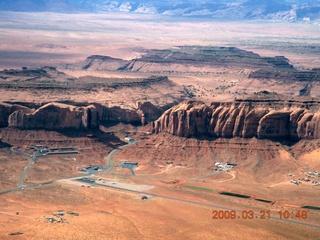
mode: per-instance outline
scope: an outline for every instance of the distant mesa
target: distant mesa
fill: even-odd
[[[248,78],[259,79],[274,80],[284,82],[301,81],[305,82],[314,81],[320,81],[320,69],[316,68],[311,70],[298,70],[290,63],[288,59],[283,56],[267,57],[262,57],[255,53],[234,47],[195,46],[178,46],[173,48],[160,50],[155,49],[151,50],[145,50],[140,58],[129,60],[125,60],[108,56],[96,55],[90,56],[85,60],[72,65],[67,65],[66,68],[87,70],[106,71],[133,72],[168,75],[173,74],[196,74],[204,75],[217,72],[217,68],[231,68],[240,70],[247,69],[251,71]],[[302,92],[301,95],[309,95]]]
[[[38,45],[35,46],[41,48],[56,49],[67,49],[67,46],[55,44],[40,44]]]
[[[170,73],[179,72],[179,66],[182,66],[184,71],[198,71],[185,68],[191,66],[200,68],[205,66],[208,67],[236,67],[253,69],[257,69],[270,67],[283,68],[290,68],[294,67],[288,63],[288,59],[283,57],[265,58],[261,57],[257,54],[234,47],[220,47],[188,46],[178,46],[170,49],[159,50],[155,49],[146,51],[142,57],[131,60],[124,60],[107,56],[95,55],[89,56],[85,61],[72,65],[67,66],[72,68],[109,71],[116,71],[145,72],[154,73],[159,72]]]
[[[95,55],[91,55],[93,56],[89,56],[83,64],[85,65],[81,67],[83,70],[92,69],[96,70],[113,71],[120,70],[126,67],[129,63],[129,61],[121,60],[123,59],[114,58],[107,56]]]
[[[0,81],[6,80],[4,82],[0,82],[0,88],[4,85],[7,87],[11,86],[19,86],[19,88],[24,87],[20,85],[23,81],[23,85],[27,87],[30,84],[33,88],[35,83],[50,86],[50,84],[56,84],[62,82],[69,82],[76,79],[72,78],[74,77],[69,76],[62,72],[57,70],[55,67],[48,66],[44,66],[44,67],[32,69],[31,68],[23,67],[20,69],[5,69],[2,71],[0,71]]]
[[[283,69],[281,64],[278,68],[268,69],[261,69],[254,72],[249,75],[249,78],[264,79],[273,79],[284,82],[300,81],[305,82],[320,82],[320,68],[315,68],[311,70],[303,71],[299,71],[295,69],[292,67],[291,69],[286,67],[286,65]],[[303,95],[305,94],[300,94]]]

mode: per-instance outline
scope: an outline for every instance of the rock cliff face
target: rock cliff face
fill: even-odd
[[[139,102],[137,103],[139,110],[138,112],[141,116],[141,121],[142,125],[144,125],[149,121],[147,120],[153,119],[157,119],[163,112],[164,111],[160,108],[156,106],[155,106],[149,102]]]
[[[149,102],[137,102],[137,109],[123,109],[119,107],[107,107],[103,105],[94,103],[89,105],[76,103],[65,104],[63,103],[52,102],[44,105],[36,110],[26,107],[18,105],[4,104],[5,103],[0,104],[0,110],[1,114],[0,123],[0,127],[15,127],[23,129],[42,129],[53,130],[69,128],[80,129],[91,129],[98,128],[101,124],[116,123],[120,122],[134,124],[143,125],[148,122],[155,120],[164,112],[161,108],[155,106]]]
[[[252,104],[252,102],[214,103],[209,107],[202,102],[194,101],[185,101],[164,112],[160,118],[152,123],[152,128],[154,133],[164,132],[183,137],[221,137],[226,138],[239,137],[248,138],[255,137],[263,139],[268,139],[289,140],[296,141],[300,139],[320,139],[320,113],[312,110],[308,110],[308,105],[303,107],[296,105],[297,106],[284,107],[280,109],[261,104]]]
[[[0,105],[0,127],[7,127],[8,125],[8,119],[10,115],[11,114],[16,111],[20,110],[22,112],[28,113],[32,111],[32,110],[26,107],[20,105],[14,104],[14,105],[3,103],[1,104]]]
[[[77,107],[72,107],[69,105],[54,103],[49,103],[38,109],[32,113],[26,113],[20,110],[16,111],[9,116],[9,127],[27,128],[34,129],[55,129],[70,128],[74,128],[78,129],[85,126],[88,123],[82,119],[84,111],[84,109]]]

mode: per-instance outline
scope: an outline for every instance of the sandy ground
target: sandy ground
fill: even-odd
[[[113,159],[113,166],[108,172],[89,177],[96,179],[97,184],[91,187],[87,184],[72,180],[61,181],[1,195],[0,209],[0,218],[3,223],[0,228],[0,239],[13,239],[8,233],[22,231],[23,235],[15,237],[21,239],[161,239],[228,239],[232,238],[245,239],[317,239],[320,229],[303,224],[319,225],[320,219],[319,211],[307,209],[307,219],[296,218],[297,214],[303,210],[301,205],[318,205],[319,193],[315,187],[304,184],[298,186],[289,183],[290,177],[280,167],[293,165],[290,156],[281,151],[274,158],[281,157],[282,165],[278,168],[273,168],[275,175],[266,181],[258,177],[260,170],[273,163],[274,159],[265,159],[259,166],[249,167],[256,170],[252,172],[247,166],[254,166],[256,158],[265,145],[273,145],[269,140],[260,145],[256,140],[251,140],[253,158],[241,159],[241,154],[237,156],[240,164],[230,172],[213,174],[207,174],[213,171],[207,169],[205,160],[208,153],[205,149],[209,149],[205,140],[198,143],[191,139],[187,141],[180,141],[175,137],[161,139],[161,135],[156,137],[161,144],[152,148],[146,143],[152,142],[155,136],[151,135],[145,140],[118,152]],[[47,176],[48,180],[78,173],[75,168],[78,158],[82,166],[89,156],[95,158],[91,153],[85,157],[76,156],[77,160],[52,157],[41,158],[31,167],[28,177],[32,181],[44,181]],[[160,146],[163,153],[170,152],[172,158],[178,157],[178,151],[171,149],[178,147],[180,143],[184,144],[189,158],[183,157],[183,166],[166,165],[166,154],[156,157]],[[118,161],[122,159],[135,160],[134,156],[138,158],[142,150],[146,158],[139,160],[140,165],[136,170],[136,176],[131,176],[129,171],[119,168]],[[241,211],[236,219],[212,219],[214,210],[225,210],[225,209]],[[65,215],[66,223],[55,222],[51,224],[46,220],[58,211],[71,211],[79,213],[79,216]],[[9,167],[1,177],[1,183],[5,183],[11,172],[12,176],[8,186],[1,185],[6,189],[10,188],[19,177],[19,171],[13,171],[10,164],[4,164]],[[251,199],[245,199],[221,195],[218,191],[229,191],[237,193],[251,195]],[[251,210],[256,214],[253,219],[243,219],[241,212]],[[280,219],[280,213],[286,210],[290,212],[290,223]],[[290,169],[296,175],[308,162],[298,164]],[[271,219],[259,219],[262,211],[270,211]],[[215,157],[225,153],[220,143],[220,148],[215,149]],[[275,201],[272,203],[266,203],[255,200],[255,197]],[[1,156],[5,159],[11,153],[3,149]],[[188,186],[212,189],[212,191],[190,188]],[[45,137],[41,131],[36,137],[40,139]],[[229,150],[229,157],[239,150]],[[21,161],[21,169],[26,165],[27,161]],[[142,201],[141,196],[148,196],[147,200]],[[105,161],[105,156],[101,156],[99,161]],[[156,161],[148,161],[149,156]],[[30,137],[26,137],[24,141],[28,142]],[[198,167],[191,167],[194,163]],[[49,174],[42,174],[43,170]],[[235,142],[232,148],[236,149]],[[77,144],[82,144],[80,139]],[[198,149],[198,144],[203,147]]]
[[[103,178],[97,178],[99,179],[94,178],[92,179],[95,179],[95,184],[92,185],[92,187],[99,187],[103,188],[104,186],[108,186],[115,187],[126,190],[141,191],[141,192],[149,190],[153,188],[154,188],[154,186],[144,185],[134,184],[130,184],[116,181],[112,180],[107,180]],[[59,182],[77,185],[77,186],[85,184],[85,185],[90,186],[90,185],[83,183],[83,182],[76,179],[68,179],[64,180],[59,180]]]
[[[155,197],[142,202],[137,194],[113,191],[97,188],[84,188],[76,186],[57,184],[39,189],[27,190],[23,193],[18,193],[6,195],[1,203],[1,209],[0,216],[3,222],[0,232],[1,239],[11,239],[8,233],[22,230],[24,234],[18,239],[138,239],[228,239],[232,238],[249,239],[316,239],[319,230],[313,228],[275,220],[254,219],[250,220],[246,219],[212,219],[212,211],[220,209]],[[45,218],[52,217],[54,213],[61,210],[78,212],[79,216],[64,216],[68,223],[48,223]],[[259,207],[252,208],[255,212],[260,213]],[[212,204],[218,204],[213,199]],[[273,211],[272,215],[277,216]]]
[[[141,182],[147,182],[157,186],[164,186],[166,185],[170,187],[188,185],[193,185],[215,189],[221,191],[229,191],[265,199],[270,199],[274,201],[298,206],[307,205],[318,205],[319,192],[317,186],[313,186],[311,183],[303,182],[298,186],[289,182],[293,179],[303,178],[307,177],[309,171],[319,171],[319,168],[314,165],[315,160],[309,159],[307,162],[305,154],[300,158],[294,158],[286,147],[276,147],[277,143],[263,140],[247,140],[243,139],[233,140],[228,140],[224,144],[215,145],[215,141],[211,142],[205,140],[201,141],[193,139],[180,139],[177,137],[159,135],[155,137],[152,136],[147,140],[138,143],[134,146],[125,149],[119,152],[114,158],[116,162],[126,159],[139,162],[140,167],[136,169],[136,178]],[[216,172],[212,168],[215,162],[230,162],[238,164],[230,173]],[[161,180],[171,181],[178,180],[177,184],[163,184]],[[242,148],[243,144],[250,144],[248,152]],[[121,172],[115,170],[114,174],[130,174],[125,170]],[[174,164],[167,166],[168,161]],[[317,147],[313,152],[313,154],[318,151]],[[314,181],[318,181],[315,177]]]

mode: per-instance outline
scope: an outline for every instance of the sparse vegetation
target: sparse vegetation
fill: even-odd
[[[202,191],[211,192],[218,192],[216,190],[207,188],[200,187],[194,186],[182,186],[185,188],[189,189]]]
[[[251,198],[251,196],[239,194],[230,192],[219,192],[219,194],[230,196],[242,198],[247,198],[245,199]]]
[[[267,203],[271,203],[274,201],[269,200],[261,199],[256,198],[255,200]]]
[[[302,208],[316,210],[320,210],[320,207],[314,206],[302,206]]]
[[[107,211],[101,210],[97,212],[100,212],[98,213],[108,214],[108,215],[113,213]]]

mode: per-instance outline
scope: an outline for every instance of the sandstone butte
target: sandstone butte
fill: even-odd
[[[226,103],[213,103],[209,106],[200,101],[183,101],[183,102],[165,111],[160,118],[152,123],[152,133],[164,132],[181,137],[214,137],[231,138],[236,137],[249,138],[256,137],[262,139],[286,140],[297,141],[301,139],[320,139],[320,113],[318,107],[314,107],[314,103],[306,104],[299,103],[291,104],[283,104],[280,106],[269,106],[269,103],[238,102]]]

